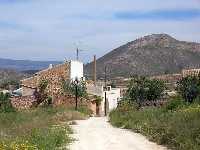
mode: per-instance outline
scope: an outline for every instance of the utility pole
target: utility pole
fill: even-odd
[[[78,62],[79,58],[79,49],[77,47],[76,52],[76,59]]]
[[[83,50],[82,50],[77,47],[76,52],[76,60],[78,61],[79,60],[79,56],[80,52],[85,51]]]
[[[96,85],[96,55],[94,55],[94,62],[93,66],[94,64],[93,69],[93,77],[95,87]]]
[[[105,93],[105,101],[104,106],[105,112],[105,116],[107,116],[107,92],[106,94],[107,88],[107,66],[105,66],[105,89],[104,87]]]

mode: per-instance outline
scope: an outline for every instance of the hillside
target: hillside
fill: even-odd
[[[97,73],[98,77],[102,77],[104,73],[104,68],[106,65],[108,69],[108,73],[110,77],[116,77],[120,76],[127,77],[134,74],[143,75],[158,75],[168,73],[175,73],[179,72],[184,68],[200,68],[200,44],[198,43],[179,41],[170,36],[166,34],[152,34],[128,43],[120,47],[115,49],[97,60]],[[90,63],[85,66],[85,74],[90,77],[92,74],[93,63]]]
[[[0,58],[0,68],[10,69],[14,69],[20,71],[24,71],[29,70],[27,71],[41,70],[48,67],[50,63],[51,64],[58,64],[62,62],[54,61],[38,61],[22,60],[18,60],[4,59]]]

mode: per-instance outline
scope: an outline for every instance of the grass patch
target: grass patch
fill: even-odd
[[[86,114],[81,113],[65,107],[57,107],[55,108],[49,107],[45,108],[39,108],[27,111],[14,112],[6,113],[0,113],[0,150],[14,150],[18,149],[23,150],[32,150],[39,149],[48,150],[60,148],[62,149],[66,149],[67,144],[71,143],[73,139],[70,138],[71,130],[67,124],[68,121],[78,119],[78,120],[86,118]]]
[[[152,141],[156,142],[159,144],[165,145],[172,149],[181,150],[196,149],[200,149],[200,105],[198,104],[187,105],[177,101],[173,101],[166,106],[162,108],[146,108],[139,110],[134,109],[126,111],[123,111],[119,108],[115,110],[110,113],[110,121],[112,125],[129,129],[142,134],[148,137]]]

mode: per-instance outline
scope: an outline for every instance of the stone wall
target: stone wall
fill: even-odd
[[[182,73],[183,77],[190,76],[198,76],[200,73],[200,69],[191,69],[187,70],[182,70]]]
[[[25,96],[21,97],[17,97],[11,98],[11,103],[14,108],[18,110],[27,109],[29,109],[35,106],[36,104],[36,100],[34,96]]]
[[[151,79],[155,79],[162,80],[168,83],[173,83],[178,81],[182,78],[182,74],[166,74],[168,75],[163,75],[150,77]]]
[[[46,80],[48,81],[48,85],[47,90],[48,94],[52,96],[58,94],[60,94],[62,91],[62,79],[66,79],[64,80],[70,79],[70,63],[66,62],[66,63],[59,65],[55,66],[52,68],[41,71],[37,73],[36,74],[35,76],[21,81],[22,90],[25,96],[26,95],[28,94],[27,92],[26,94],[27,88],[38,88],[39,85],[42,80]]]

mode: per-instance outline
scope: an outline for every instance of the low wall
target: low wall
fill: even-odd
[[[37,101],[34,96],[24,96],[20,97],[17,97],[11,98],[11,103],[14,108],[18,110],[22,110],[34,108],[36,106],[37,102]],[[66,95],[63,95],[59,96],[54,96],[53,99],[53,106],[59,106],[64,105],[70,107],[75,107],[76,103],[75,98],[74,96]],[[78,106],[83,106],[87,107],[92,110],[92,111],[96,116],[96,103],[91,102],[90,100],[82,99],[78,99]]]
[[[36,104],[36,100],[34,96],[25,96],[21,97],[17,97],[11,98],[11,103],[14,108],[18,110],[27,109],[29,109],[35,106]]]

